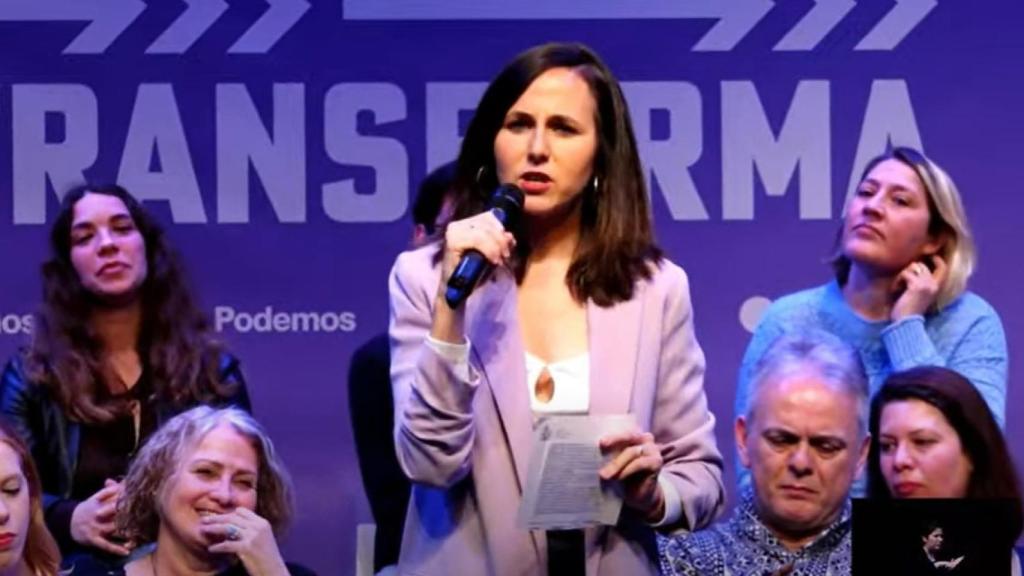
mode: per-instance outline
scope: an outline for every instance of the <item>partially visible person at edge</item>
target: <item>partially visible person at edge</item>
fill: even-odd
[[[374,538],[374,572],[397,564],[411,485],[399,466],[395,455],[393,429],[394,411],[390,378],[390,346],[388,335],[384,332],[373,337],[358,348],[351,357],[348,376],[349,412],[363,484],[376,526]],[[434,238],[451,214],[451,191],[455,174],[455,162],[451,161],[431,171],[418,188],[411,210],[413,222],[411,246],[420,246]]]
[[[660,541],[663,574],[674,576],[848,576],[852,571],[850,493],[855,477],[861,473],[868,455],[867,418],[867,380],[855,351],[831,334],[820,331],[800,331],[777,340],[760,359],[753,373],[749,398],[735,424],[736,447],[743,465],[750,470],[751,485],[743,487],[741,502],[731,518],[708,529]]]
[[[205,316],[197,307],[178,259],[158,224],[127,191],[118,186],[83,185],[66,193],[50,232],[51,255],[42,268],[43,303],[35,321],[31,344],[9,360],[3,373],[0,408],[27,443],[41,476],[46,521],[66,556],[82,552],[125,556],[131,546],[114,531],[113,514],[122,490],[120,481],[137,449],[158,426],[178,412],[197,404],[236,405],[249,409],[249,398],[238,362],[214,339]]]
[[[112,567],[91,557],[80,558],[69,566],[71,576],[314,576],[307,568],[284,562],[277,543],[294,514],[291,480],[267,433],[247,412],[234,408],[215,409],[201,405],[176,416],[163,425],[142,448],[127,474],[116,520],[119,532],[138,545],[124,566]]]
[[[16,432],[5,419],[0,418],[0,534],[0,576],[57,576],[61,558],[58,547],[45,525],[42,503],[42,490],[37,471],[28,450]]]
[[[869,497],[879,499],[902,498],[958,498],[1006,500],[1007,523],[1003,541],[1009,549],[1024,531],[1024,511],[1020,481],[1006,442],[987,405],[977,389],[963,376],[949,369],[938,367],[920,367],[891,375],[871,403],[870,427],[872,439],[868,470]],[[1014,552],[1011,557],[1013,576],[1021,575],[1020,559]]]
[[[489,85],[468,128],[457,163],[454,212],[441,240],[399,255],[390,277],[392,376],[395,402],[395,438],[398,461],[414,485],[400,554],[399,573],[420,575],[495,574],[656,574],[655,529],[698,528],[711,521],[724,505],[720,458],[703,387],[704,357],[695,337],[687,278],[683,270],[663,257],[654,241],[649,203],[627,107],[618,83],[596,54],[579,44],[546,44],[520,53]],[[516,517],[526,476],[535,415],[550,414],[633,414],[637,429],[601,438],[599,448],[611,457],[598,478],[622,485],[624,506],[618,525],[563,532],[530,531],[517,526]],[[452,309],[444,298],[447,279],[468,250],[477,250],[496,267],[464,304]],[[514,183],[526,193],[517,240],[486,207],[493,189],[504,183]]]

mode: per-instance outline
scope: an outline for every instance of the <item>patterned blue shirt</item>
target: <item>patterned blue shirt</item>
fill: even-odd
[[[851,572],[851,508],[848,500],[838,519],[822,532],[816,539],[795,551],[788,550],[758,518],[753,502],[752,490],[746,489],[741,503],[728,521],[717,523],[704,530],[675,537],[659,537],[662,574],[673,576],[769,576],[790,563],[794,568],[788,576],[849,576]]]

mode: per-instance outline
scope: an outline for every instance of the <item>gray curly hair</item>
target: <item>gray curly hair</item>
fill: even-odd
[[[139,452],[128,470],[117,512],[117,526],[124,536],[140,545],[156,541],[161,519],[160,503],[169,485],[176,481],[187,453],[197,447],[207,434],[222,425],[228,425],[250,441],[258,456],[257,493],[256,513],[267,520],[278,536],[284,531],[293,516],[293,492],[289,476],[263,427],[248,413],[237,408],[214,409],[208,406],[198,406],[175,416],[154,433]]]

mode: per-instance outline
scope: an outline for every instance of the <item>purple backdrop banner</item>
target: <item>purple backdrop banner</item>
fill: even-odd
[[[1019,299],[1017,218],[1024,210],[1017,169],[1024,155],[1024,5],[1008,0],[968,3],[949,0],[636,0],[518,0],[333,0],[211,0],[179,2],[128,0],[0,0],[0,245],[5,265],[0,278],[0,356],[24,343],[40,292],[38,271],[59,192],[82,180],[121,182],[165,222],[219,331],[243,361],[257,415],[271,430],[297,483],[299,515],[285,547],[286,555],[329,575],[354,572],[357,524],[371,522],[355,459],[346,396],[348,357],[362,342],[387,328],[387,270],[410,236],[409,193],[428,169],[453,157],[477,99],[504,62],[526,47],[551,40],[583,41],[598,50],[625,84],[651,189],[660,243],[691,277],[698,337],[708,355],[706,389],[717,416],[720,445],[732,463],[731,415],[736,369],[762,301],[823,282],[843,200],[865,162],[891,142],[924,147],[959,183],[980,249],[980,267],[970,286],[1001,311],[1012,355],[1007,432],[1019,464],[1024,459],[1021,399],[1019,349],[1024,332],[1024,308]]]

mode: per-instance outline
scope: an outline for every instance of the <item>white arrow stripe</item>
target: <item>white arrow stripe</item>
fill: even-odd
[[[938,4],[938,0],[896,0],[897,4],[856,46],[854,50],[893,50]]]
[[[232,53],[260,54],[268,52],[284,35],[288,33],[310,8],[308,0],[270,0],[270,7],[263,15],[227,52]]]
[[[186,0],[188,6],[182,15],[150,45],[146,52],[153,54],[181,54],[188,50],[220,17],[227,10],[228,6],[224,0]]]
[[[793,29],[775,45],[774,50],[781,51],[813,50],[825,37],[857,4],[852,0],[817,0],[815,5]]]
[[[343,0],[343,18],[350,20],[524,20],[557,19],[592,20],[601,19],[717,19],[718,23],[696,44],[695,50],[728,50],[735,46],[774,6],[774,0],[438,0]]]
[[[104,52],[138,17],[146,9],[146,4],[140,0],[0,0],[0,21],[89,21],[90,23],[64,50],[64,54],[96,54]]]
[[[722,16],[716,25],[709,30],[694,47],[695,51],[729,51],[750,32],[774,7],[774,0],[744,0],[732,4],[732,11]]]
[[[342,0],[345,20],[492,20],[584,19],[666,19],[738,17],[751,4],[762,4],[756,0],[523,0],[516,1],[503,0]]]

